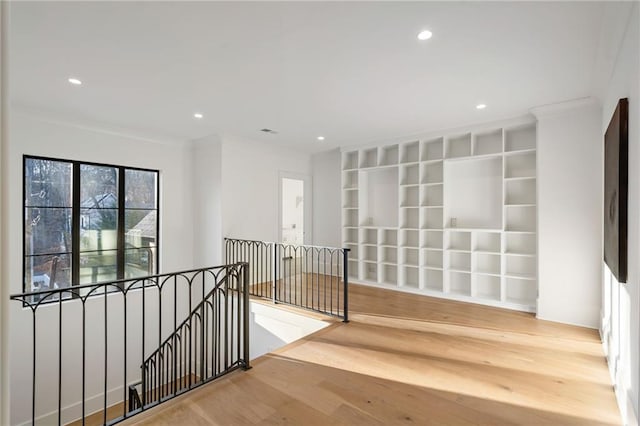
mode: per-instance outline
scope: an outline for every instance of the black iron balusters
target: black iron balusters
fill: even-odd
[[[231,263],[240,261],[250,263],[250,295],[270,299],[275,303],[283,303],[342,318],[348,323],[348,259],[349,249],[302,245],[297,245],[260,241],[225,238],[226,262]]]
[[[102,410],[102,424],[113,424],[239,368],[249,369],[249,267],[247,263],[235,263],[222,266],[63,288],[13,295],[10,299],[19,301],[32,312],[32,370],[31,421],[34,425],[39,419],[38,414],[51,411],[49,407],[38,407],[38,397],[53,390],[57,392],[57,423],[62,424],[75,419],[64,413],[62,402],[64,393],[79,395],[81,400],[81,417],[83,424],[88,414]],[[81,384],[67,378],[71,372],[65,369],[62,361],[67,357],[79,360]],[[94,390],[101,381],[103,385],[100,408],[87,402],[87,384]],[[51,359],[51,341],[42,341],[43,331],[54,336],[57,330],[57,364],[39,364]],[[100,331],[104,333],[102,348],[88,347],[87,337]],[[109,389],[122,387],[122,401],[113,401]],[[95,371],[96,361],[87,357],[102,357],[103,371]],[[58,368],[57,375],[42,374],[43,367]],[[56,321],[44,321],[52,316],[49,309],[57,309]],[[39,321],[38,312],[47,309],[44,320]],[[141,337],[135,342],[127,336],[132,333]],[[117,346],[122,348],[121,356],[114,357]],[[81,346],[81,354],[72,353],[75,346]],[[127,370],[127,365],[133,363],[139,368]],[[49,416],[40,418],[43,422],[52,423]],[[106,410],[122,403],[122,409]],[[80,314],[77,303],[81,303],[81,314],[74,319],[73,314]],[[150,343],[152,336],[157,338],[157,344]],[[116,412],[116,417],[108,418],[110,412]],[[57,387],[52,382],[52,376],[57,380]],[[97,316],[101,324],[95,324]]]

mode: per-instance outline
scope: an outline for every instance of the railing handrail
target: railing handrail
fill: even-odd
[[[351,251],[351,248],[342,247],[328,246],[324,246],[305,244],[299,244],[279,242],[271,241],[253,240],[236,238],[228,237],[224,237],[224,241],[234,241],[250,243],[271,244],[284,246],[303,247],[320,249],[327,250],[338,250]]]
[[[44,295],[50,295],[58,293],[73,293],[88,288],[92,289],[105,288],[110,286],[122,289],[119,285],[129,282],[133,284],[143,281],[151,281],[151,285],[144,285],[144,287],[152,287],[157,284],[153,279],[165,278],[208,270],[218,269],[226,267],[235,267],[247,262],[237,262],[232,264],[225,264],[214,266],[190,269],[173,272],[150,275],[141,277],[128,278],[78,285],[72,285],[68,287],[55,288],[15,294],[9,296],[10,300],[20,300],[29,297]],[[21,301],[31,304],[26,299]],[[132,288],[123,289],[126,292]],[[63,301],[70,300],[75,299],[63,299]],[[133,289],[141,288],[140,286]]]

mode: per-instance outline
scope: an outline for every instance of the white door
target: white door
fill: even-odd
[[[309,176],[280,172],[279,187],[280,200],[279,207],[279,241],[283,243],[300,245],[305,244],[310,244],[311,240],[311,180]]]

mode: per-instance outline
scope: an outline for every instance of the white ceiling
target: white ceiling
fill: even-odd
[[[593,95],[593,76],[601,30],[603,3],[480,3],[409,3],[391,2],[317,3],[95,2],[21,2],[11,4],[10,53],[10,86],[13,103],[172,138],[189,140],[220,132],[315,151],[520,115],[530,107]],[[431,41],[419,42],[415,35],[425,27],[435,33]],[[66,82],[73,75],[85,83],[79,88]],[[259,133],[264,126],[279,131],[278,136]],[[206,116],[198,121],[191,115],[198,110]],[[489,106],[480,112],[474,106],[481,102]],[[326,142],[315,141],[317,135],[325,135]]]

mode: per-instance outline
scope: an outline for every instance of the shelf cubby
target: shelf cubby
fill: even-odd
[[[430,208],[428,209],[423,209],[426,213],[423,218],[423,223],[421,224],[423,229],[443,229],[443,208]]]
[[[431,185],[429,186],[424,186],[420,188],[421,192],[420,206],[432,206],[441,207],[443,204],[443,185]]]
[[[437,138],[435,139],[427,140],[422,142],[421,153],[421,161],[428,161],[439,160],[443,159],[443,138]]]
[[[383,283],[397,285],[398,279],[398,271],[397,266],[391,265],[382,265],[381,268],[382,275],[381,280]]]
[[[497,276],[475,274],[474,277],[475,296],[480,298],[492,300],[497,301],[501,301],[501,278]]]
[[[446,184],[446,191],[444,199],[445,213],[444,224],[448,227],[483,229],[502,229],[503,197],[503,160],[501,156],[466,158],[461,160],[446,162],[444,168],[444,180]]]
[[[423,250],[424,254],[424,266],[431,268],[439,269],[443,269],[443,251],[436,249],[427,249]]]
[[[357,244],[358,242],[358,231],[357,229],[345,228],[347,229],[343,229],[343,240],[345,244]]]
[[[342,169],[345,170],[357,169],[358,167],[358,151],[353,151],[351,152],[347,152],[343,153],[342,162]]]
[[[343,196],[343,207],[348,208],[357,208],[358,206],[358,195],[357,191],[345,191],[344,195]]]
[[[402,251],[402,258],[401,262],[403,265],[414,266],[419,266],[419,250],[415,248],[403,248]]]
[[[378,264],[374,263],[365,262],[363,266],[364,268],[363,275],[365,280],[371,281],[374,282],[378,282]]]
[[[532,306],[535,304],[537,297],[537,285],[536,281],[530,280],[524,280],[516,278],[506,277],[505,282],[506,302],[521,304]]]
[[[505,197],[506,205],[535,204],[536,200],[536,189],[535,180],[513,180],[511,181],[506,181],[506,195]]]
[[[443,291],[443,270],[425,268],[423,269],[425,278],[424,281],[424,287],[427,289],[437,291]]]
[[[393,145],[380,148],[379,163],[380,166],[387,166],[394,165],[398,164],[399,156],[399,149],[398,145]]]
[[[447,269],[459,271],[471,272],[471,254],[462,252],[450,251],[446,253],[448,258],[447,265]]]
[[[421,175],[420,184],[426,184],[443,183],[443,162],[437,161],[439,162],[425,163],[421,164]]]
[[[358,184],[358,171],[356,170],[350,170],[352,171],[347,171],[343,172],[343,188],[346,189],[354,189],[357,194]]]
[[[398,234],[397,230],[388,229],[384,229],[382,230],[381,231],[381,244],[387,246],[397,246],[398,244]]]
[[[535,232],[536,228],[536,206],[510,206],[506,212],[506,231],[523,232]]]
[[[401,235],[400,246],[415,248],[419,248],[419,235],[418,231],[410,230],[401,230]]]
[[[403,277],[401,285],[408,287],[415,288],[419,288],[419,270],[417,267],[407,266],[402,267],[402,273]]]
[[[464,272],[451,271],[448,273],[449,279],[449,292],[455,294],[467,296],[471,296],[471,274]]]
[[[361,241],[363,244],[376,245],[377,245],[377,230],[375,229],[363,229],[359,232],[361,232]]]
[[[359,181],[359,217],[360,223],[364,226],[393,227],[397,227],[399,221],[398,210],[399,190],[400,188],[398,180],[398,168],[395,166],[391,167],[365,169],[360,171]]]
[[[400,170],[401,174],[400,185],[417,185],[419,182],[419,164],[411,164],[409,165],[402,165]]]
[[[382,230],[381,231],[382,235],[381,240],[381,244],[387,246],[397,246],[398,244],[398,231],[396,230],[388,229],[384,229]]]
[[[536,177],[536,152],[526,152],[524,153],[518,153],[505,157],[505,178],[509,179],[514,178],[519,178]]]
[[[507,233],[505,237],[505,254],[524,255],[535,255],[536,251],[536,239],[534,234]]]
[[[446,246],[447,250],[471,251],[471,232],[455,231],[449,230],[446,234]]]
[[[398,257],[397,255],[398,249],[393,247],[383,247],[379,250],[381,250],[381,262],[388,263],[393,263],[397,264],[398,262]]]
[[[401,220],[400,227],[407,229],[418,229],[419,225],[419,208],[403,208],[401,214]]]
[[[356,210],[343,210],[343,220],[344,226],[351,227],[357,227],[358,225],[358,211]]]
[[[500,253],[501,249],[501,234],[498,232],[486,232],[478,231],[473,234],[473,250],[479,252]]]
[[[501,275],[501,258],[499,254],[474,253],[475,258],[475,262],[474,271],[483,274]]]
[[[525,257],[519,256],[506,256],[506,275],[513,277],[527,279],[535,279],[536,273],[536,262],[534,258]]]
[[[536,146],[536,138],[535,125],[528,125],[511,129],[505,130],[505,152],[509,152],[525,150],[533,150]]]
[[[447,139],[446,144],[446,158],[453,158],[466,157],[471,155],[471,134],[465,134],[463,135],[457,136]]]
[[[409,142],[401,144],[401,156],[400,154],[401,163],[411,163],[419,161],[419,141],[412,141],[414,142]]]
[[[401,187],[401,200],[400,207],[418,207],[419,203],[419,187],[415,186],[408,187]]]
[[[374,167],[378,165],[377,157],[378,149],[376,148],[370,148],[372,149],[363,150],[361,153],[360,164],[360,168],[367,168]]]
[[[359,246],[356,244],[345,244],[345,247],[349,249],[350,249],[349,258],[352,259],[357,259],[359,258],[358,253],[359,255]]]
[[[363,251],[363,260],[371,262],[377,262],[378,258],[377,254],[377,247],[373,246],[364,246],[362,247]]]
[[[443,249],[443,231],[435,231],[427,230],[429,231],[422,230],[422,247],[426,248],[435,249]]]
[[[490,132],[482,133],[474,135],[473,155],[478,156],[482,155],[501,154],[503,149],[502,144],[502,130],[501,129]]]

